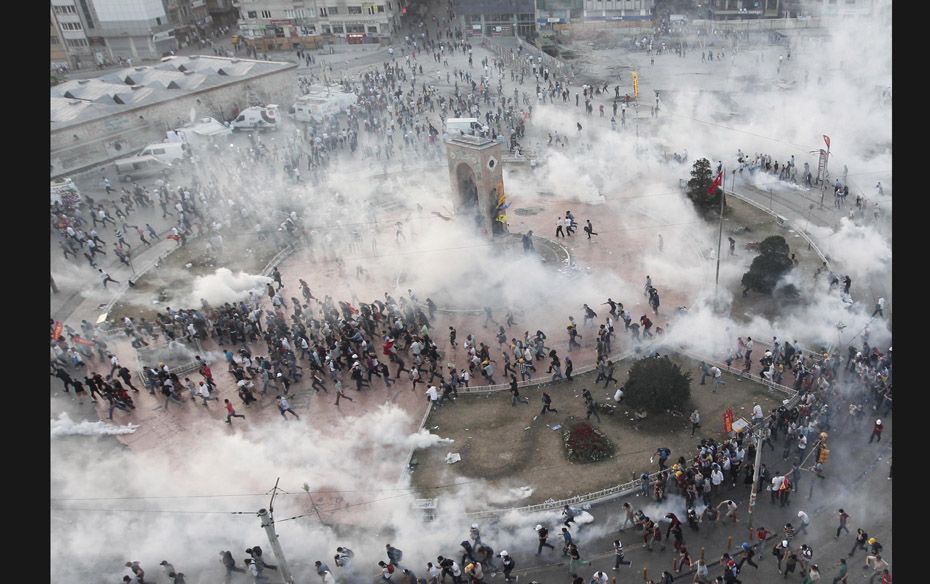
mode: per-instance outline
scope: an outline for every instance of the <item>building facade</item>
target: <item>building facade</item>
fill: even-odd
[[[54,10],[50,9],[50,68],[53,69],[70,66],[69,57],[61,32],[60,27],[54,13]]]
[[[207,0],[207,10],[215,26],[224,26],[231,27],[235,25],[239,17],[238,8],[233,5],[233,0]]]
[[[778,18],[784,16],[781,6],[781,0],[712,0],[708,5],[709,19],[718,20],[748,19],[761,18]]]
[[[231,0],[239,12],[239,30],[245,38],[258,38],[267,36],[290,37],[324,35],[342,39],[350,43],[376,42],[383,38],[389,38],[399,24],[400,6],[397,0]]]
[[[212,21],[208,8],[206,0],[162,0],[169,23],[173,25],[176,37],[180,46],[184,46],[198,38],[205,36],[206,32]]]
[[[803,0],[783,0],[784,9],[788,12],[791,17],[801,16],[822,17],[865,17],[878,16],[885,10],[890,11],[892,3],[890,0]]]
[[[178,48],[175,27],[169,18],[162,0],[92,0],[91,4],[96,25],[96,36],[100,38],[107,55],[111,60],[120,58],[131,59],[139,62],[143,59],[156,59],[173,50]]]
[[[648,20],[653,18],[656,0],[584,0],[584,21],[613,21],[634,20]]]
[[[56,34],[52,34],[52,61],[73,69],[79,69],[93,64],[93,53],[87,32],[92,31],[93,21],[88,22],[85,20],[77,0],[51,0],[50,4],[51,16],[51,26],[56,29],[58,41],[57,46],[55,40]]]
[[[453,10],[456,16],[457,23],[465,35],[480,36],[519,36],[523,38],[533,38],[536,32],[534,0],[453,0]]]

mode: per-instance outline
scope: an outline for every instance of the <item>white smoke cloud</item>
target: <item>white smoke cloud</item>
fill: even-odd
[[[270,277],[248,274],[241,271],[234,274],[229,268],[218,268],[215,273],[204,276],[198,276],[194,278],[188,306],[200,306],[200,300],[204,299],[212,305],[221,305],[227,302],[235,302],[249,297],[249,291],[261,295],[266,284],[272,281]]]
[[[94,422],[86,420],[79,422],[74,422],[66,412],[61,412],[57,419],[50,420],[50,434],[52,438],[76,435],[88,436],[95,435],[117,435],[134,433],[139,427],[139,425],[131,423],[124,426],[115,424],[107,423],[99,420]]]

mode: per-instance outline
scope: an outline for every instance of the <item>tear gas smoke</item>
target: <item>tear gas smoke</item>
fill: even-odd
[[[78,435],[86,436],[97,435],[109,435],[130,434],[135,432],[140,427],[136,424],[130,423],[125,426],[98,421],[93,422],[85,420],[80,422],[74,422],[66,412],[61,412],[57,418],[50,421],[51,438]]]
[[[194,277],[192,289],[188,305],[200,307],[201,300],[205,300],[212,305],[221,305],[227,302],[231,303],[248,298],[250,292],[261,295],[266,284],[273,281],[270,277],[248,274],[241,271],[234,274],[230,269],[223,267],[216,270],[214,274]]]

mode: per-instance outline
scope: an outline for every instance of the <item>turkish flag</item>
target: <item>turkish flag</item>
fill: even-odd
[[[711,195],[715,194],[717,188],[721,186],[723,178],[722,172],[717,175],[717,176],[712,183],[707,192]]]
[[[830,148],[830,137],[826,135],[823,135],[823,137],[824,141],[828,148]]]

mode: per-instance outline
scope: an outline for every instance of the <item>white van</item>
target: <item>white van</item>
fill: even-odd
[[[354,93],[345,92],[338,86],[331,89],[319,86],[313,86],[308,94],[298,98],[289,112],[293,114],[295,120],[302,122],[321,121],[328,116],[334,116],[348,111],[351,106],[357,104],[358,98]]]
[[[489,127],[481,124],[477,118],[448,118],[445,124],[447,133],[452,137],[462,134],[471,135],[486,135],[489,131]]]
[[[163,162],[171,164],[180,161],[184,161],[187,159],[188,145],[181,143],[164,142],[166,143],[152,144],[147,146],[137,155],[141,157],[148,156],[153,156]]]
[[[172,170],[172,165],[164,162],[153,156],[134,156],[115,161],[114,165],[117,173],[123,182],[132,182],[142,178],[157,176],[167,177]]]
[[[278,105],[274,104],[270,104],[266,106],[256,106],[250,107],[242,111],[237,118],[230,123],[230,127],[235,130],[275,130],[279,127],[277,111]]]

